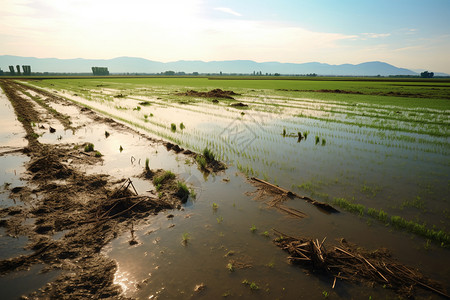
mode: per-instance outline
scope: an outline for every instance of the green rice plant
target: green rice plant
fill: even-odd
[[[153,113],[149,113],[151,114],[148,116],[153,117],[154,116]]]
[[[153,179],[153,183],[155,186],[159,184],[163,184],[166,180],[173,179],[175,178],[175,174],[170,171],[165,171],[163,174],[154,178]]]
[[[253,233],[256,232],[257,228],[254,224],[250,227],[250,231]]]
[[[232,263],[230,262],[229,262],[226,267],[230,272],[234,272],[234,267]]]
[[[123,150],[123,148],[120,144],[119,151],[122,152]]]
[[[309,133],[310,132],[306,131],[302,133],[304,134],[303,135],[305,139],[306,140]]]
[[[212,207],[215,212],[218,208],[218,204],[217,203],[213,203],[212,206]]]
[[[177,187],[178,189],[176,193],[177,196],[181,199],[182,199],[183,204],[187,199],[190,193],[190,192],[187,186],[184,182],[178,181],[177,183]]]
[[[189,233],[186,232],[182,234],[182,243],[183,245],[187,245],[188,241],[190,240],[190,236]]]
[[[108,138],[110,135],[111,134],[107,131],[105,131],[105,138]]]
[[[90,152],[94,151],[94,144],[90,143],[89,142],[86,146],[85,144],[84,151],[86,152]]]
[[[412,200],[407,200],[402,202],[401,207],[402,209],[406,207],[412,207],[421,210],[425,210],[425,203],[421,198],[420,196],[415,196],[417,197]]]
[[[162,187],[162,184],[160,183],[155,185],[156,191],[160,191]]]
[[[215,161],[215,157],[213,152],[209,149],[208,148],[204,148],[203,152],[203,156],[204,156],[207,162],[211,162]]]
[[[99,151],[95,151],[95,152],[94,156],[97,157],[102,157],[103,156]]]
[[[285,137],[286,135],[286,130],[287,129],[283,128],[282,136]]]
[[[382,210],[383,209],[377,210],[373,208],[368,208],[367,213],[370,216],[384,223],[387,223],[388,221],[388,217],[387,213]]]
[[[251,282],[249,286],[251,290],[258,290],[259,288],[259,287],[255,282]]]
[[[316,145],[319,144],[320,140],[319,136],[316,135],[315,139],[315,143]]]
[[[249,286],[250,289],[253,290],[258,290],[259,288],[259,287],[255,282],[251,282],[246,279],[245,278],[242,282],[242,284]]]
[[[140,108],[142,107],[138,106],[132,109],[135,111],[139,111],[142,109]]]
[[[176,132],[176,124],[175,123],[171,123],[171,130],[172,132]]]
[[[359,204],[355,204],[343,198],[336,198],[333,200],[333,204],[337,205],[345,210],[346,210],[353,213],[357,213],[361,216],[365,215],[364,214],[365,208],[363,205]]]
[[[223,217],[219,216],[221,217],[217,217],[216,219],[218,224],[221,224],[223,221]]]
[[[145,163],[145,171],[146,173],[150,173],[149,160],[149,158],[146,158]]]
[[[324,139],[322,139],[321,145],[324,146],[326,145],[326,140]]]
[[[185,125],[182,123],[184,122],[180,123],[179,128],[180,126],[180,130],[181,130],[185,129]]]
[[[197,155],[196,158],[196,160],[201,169],[206,170],[207,163],[206,160],[203,156],[199,155]]]
[[[264,231],[264,232],[260,234],[263,235],[265,237],[269,237],[270,236],[268,231]]]
[[[190,189],[190,194],[192,198],[192,199],[196,199],[196,195],[197,195],[194,189]]]

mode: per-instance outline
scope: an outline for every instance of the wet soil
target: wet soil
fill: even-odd
[[[183,93],[177,93],[177,95],[184,96],[200,97],[209,98],[216,98],[235,99],[231,96],[239,95],[238,94],[232,91],[223,90],[219,89],[213,89],[213,90],[206,92],[201,92],[193,90],[190,90]]]
[[[45,123],[49,115],[59,120],[67,128],[71,128],[70,117],[54,112],[45,102],[51,101],[62,103],[67,101],[44,91],[26,87],[12,81],[2,80],[0,84],[13,106],[18,117],[27,133],[28,146],[22,151],[30,157],[30,161],[26,166],[27,171],[24,175],[28,185],[11,189],[11,197],[20,198],[23,204],[0,209],[0,224],[10,236],[28,236],[29,242],[26,248],[32,251],[32,254],[18,256],[0,261],[0,276],[19,270],[25,270],[36,264],[45,264],[44,271],[63,270],[56,279],[28,296],[32,298],[123,298],[121,288],[113,283],[114,277],[117,267],[116,263],[102,254],[101,249],[114,238],[131,228],[145,218],[162,210],[177,208],[183,200],[173,184],[177,179],[161,186],[159,196],[140,196],[136,194],[126,178],[118,180],[106,174],[87,175],[86,166],[102,163],[102,157],[92,152],[85,152],[84,147],[87,143],[67,144],[62,143],[54,145],[40,143],[32,126],[33,122]],[[96,122],[106,123],[115,129],[132,130],[116,122],[99,116],[89,109],[80,107],[80,112]],[[39,96],[49,114],[45,116],[35,110],[31,99],[23,96],[25,90],[31,90]],[[151,179],[164,170],[149,170],[144,177]],[[61,238],[55,240],[54,233],[65,232]],[[25,221],[30,218],[35,220],[34,224],[29,224]],[[153,142],[162,142],[147,138]]]
[[[346,94],[369,95],[382,96],[401,97],[424,98],[430,97],[429,96],[424,94],[418,93],[392,92],[394,91],[384,92],[366,92],[346,90],[336,89],[330,89],[310,90],[288,89],[277,89],[278,91],[301,92],[324,93]],[[445,97],[443,98],[449,99],[449,97]]]

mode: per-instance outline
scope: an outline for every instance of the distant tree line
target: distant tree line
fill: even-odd
[[[420,73],[420,77],[423,78],[433,78],[434,76],[434,72],[433,72],[423,71],[425,72]]]
[[[92,67],[92,71],[94,76],[105,76],[109,75],[109,71],[107,67]]]

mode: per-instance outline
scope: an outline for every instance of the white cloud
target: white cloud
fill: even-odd
[[[382,38],[391,36],[391,34],[389,33],[363,33],[361,34],[365,37],[372,38]]]
[[[235,11],[230,8],[224,7],[217,7],[213,9],[215,9],[215,10],[223,12],[229,14],[240,17],[243,15]]]

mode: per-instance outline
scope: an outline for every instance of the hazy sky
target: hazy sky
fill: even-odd
[[[201,60],[206,61],[243,59],[261,62],[272,61],[302,63],[315,61],[333,64],[356,63],[379,60],[401,67],[450,73],[450,0],[309,0],[119,0],[0,0],[0,54],[40,57],[109,59],[120,56],[131,56],[166,62],[180,60]]]

